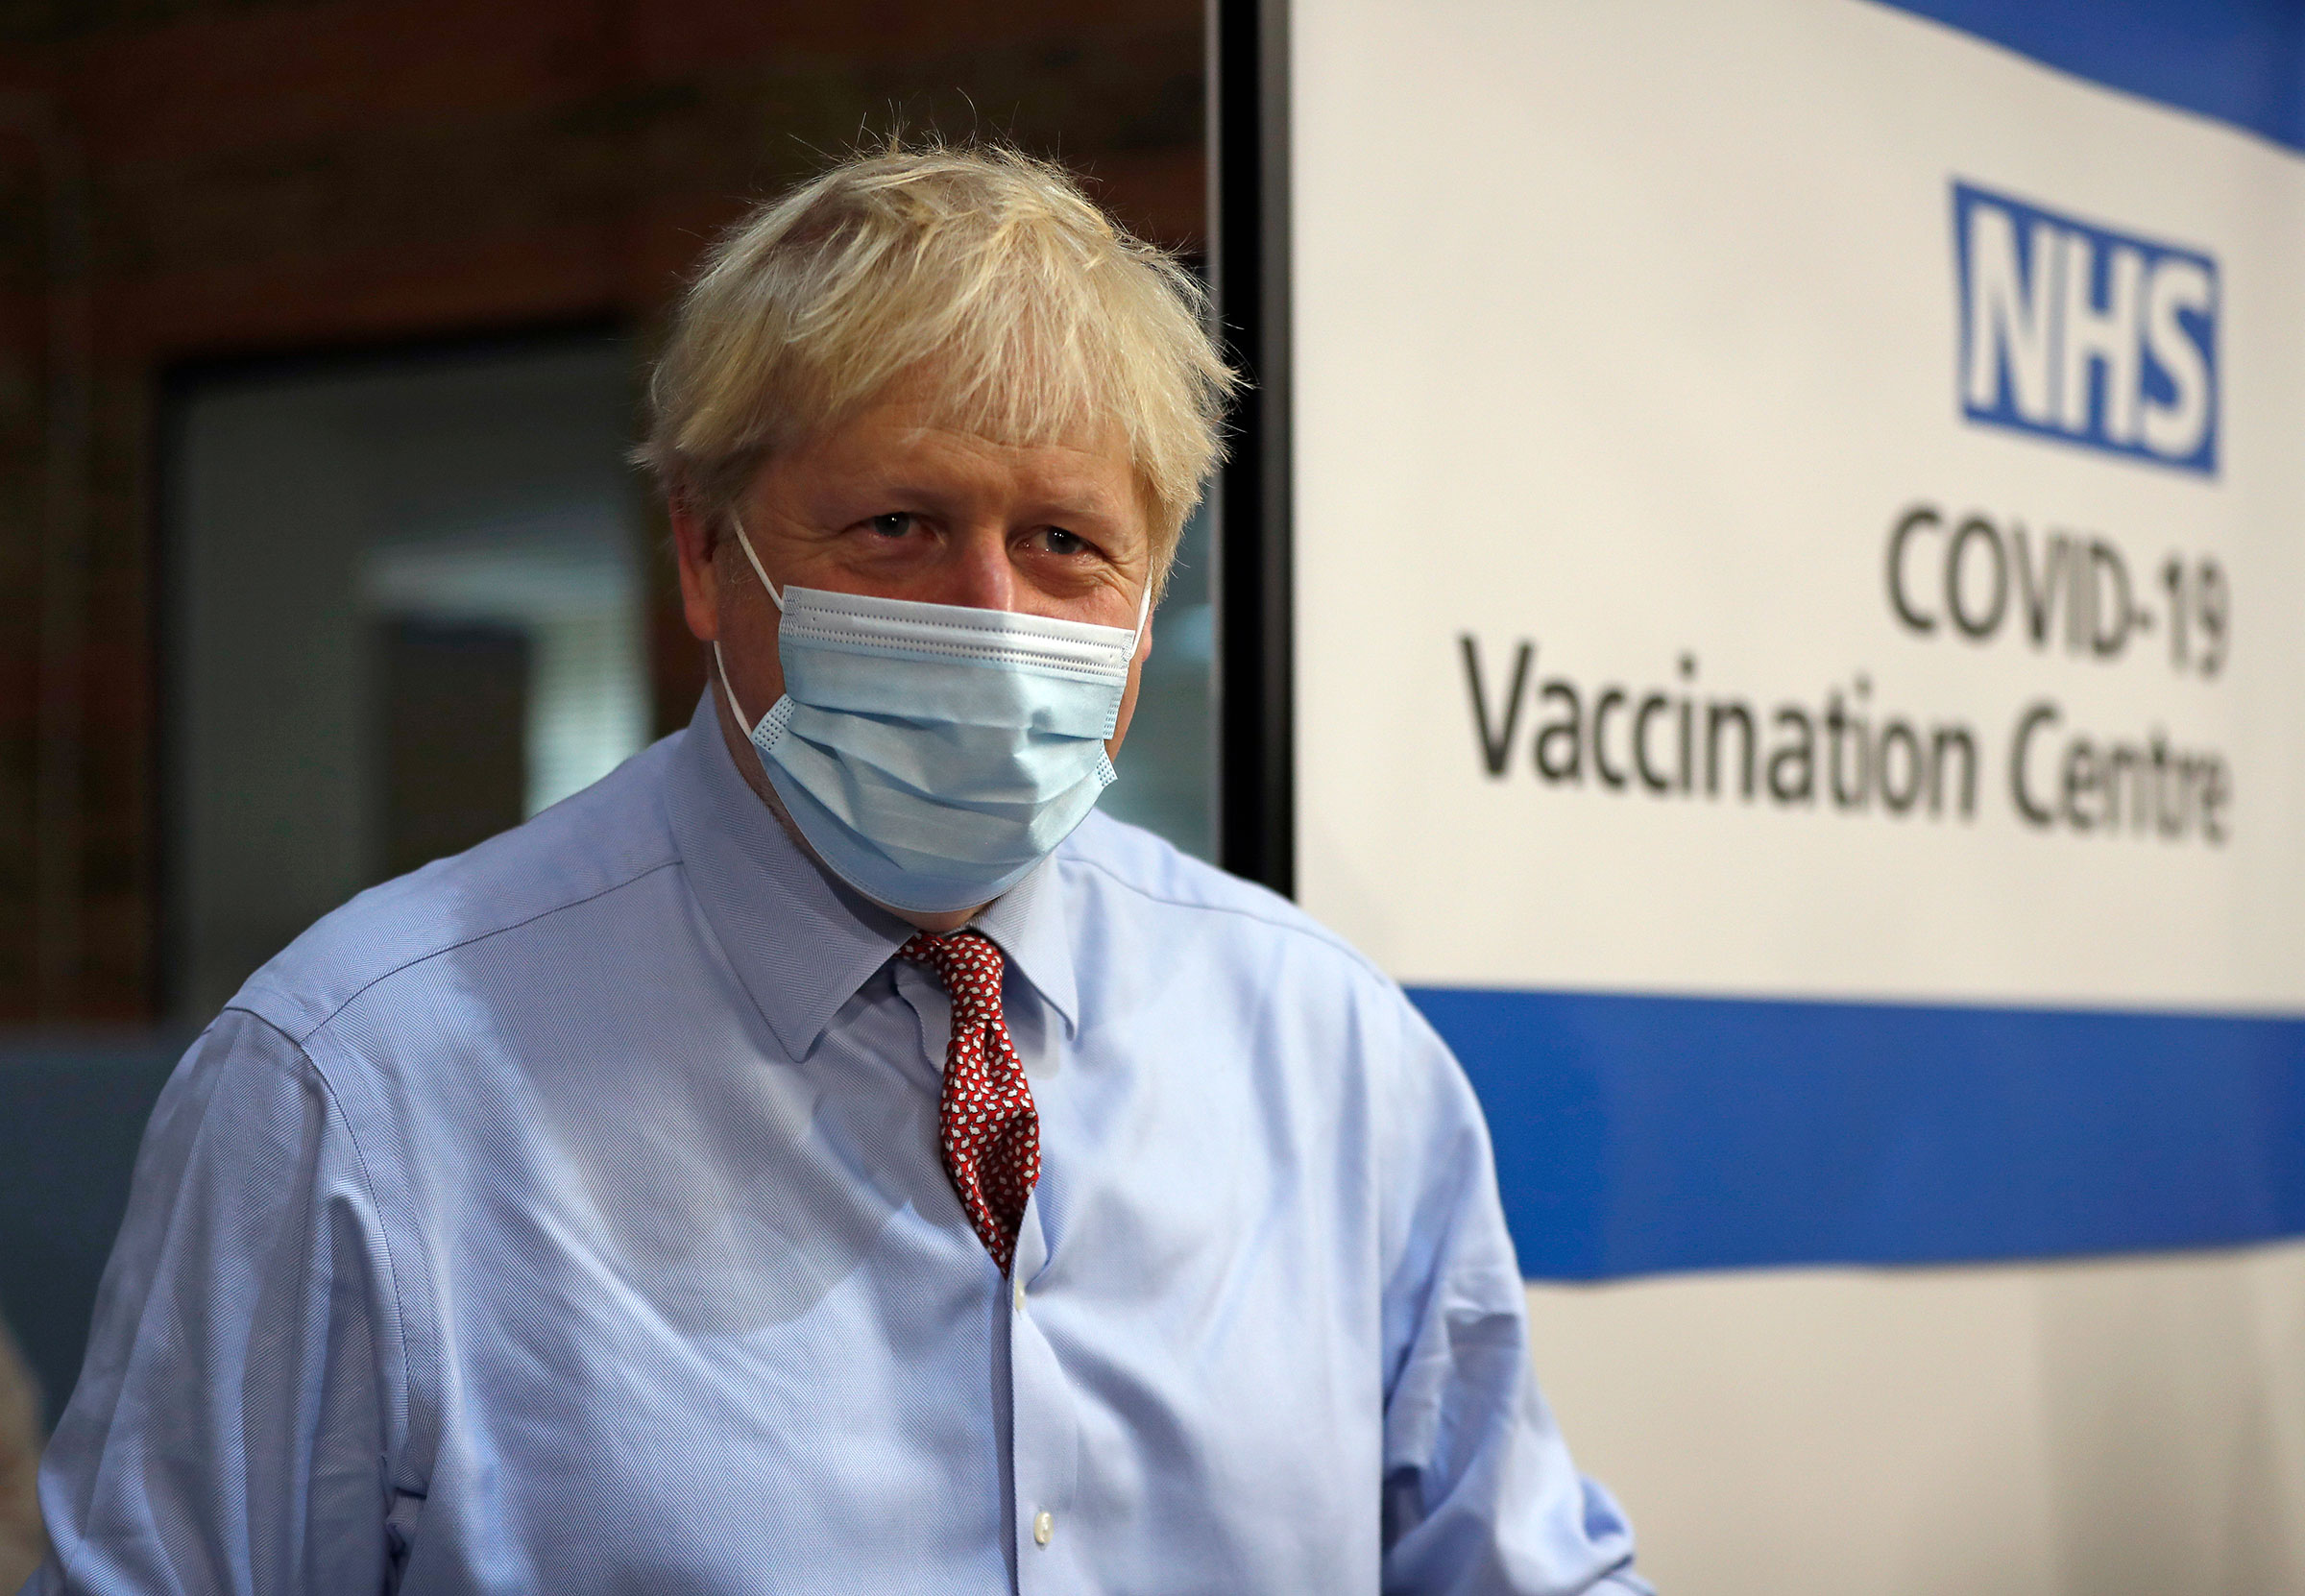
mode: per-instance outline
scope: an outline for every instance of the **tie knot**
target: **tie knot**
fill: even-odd
[[[919,931],[899,949],[899,956],[930,966],[937,973],[949,996],[989,1000],[997,1007],[1006,959],[998,947],[980,932],[964,930],[946,935]]]

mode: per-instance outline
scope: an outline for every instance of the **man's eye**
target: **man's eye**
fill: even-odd
[[[881,536],[888,538],[900,538],[911,529],[915,519],[910,513],[891,512],[871,517],[865,523],[870,530]]]
[[[1050,552],[1061,555],[1069,555],[1084,552],[1090,547],[1085,540],[1063,528],[1052,527],[1044,530],[1045,545]]]

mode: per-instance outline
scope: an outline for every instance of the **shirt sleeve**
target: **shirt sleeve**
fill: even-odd
[[[40,1499],[53,1549],[25,1596],[158,1596],[162,1593],[355,1593],[387,1587],[388,1463],[404,1427],[404,1374],[388,1252],[354,1139],[329,1088],[296,1043],[253,1015],[228,1010],[192,1048],[162,1093],[139,1150],[127,1215],[102,1280],[85,1367],[41,1464]]]
[[[1529,1347],[1524,1289],[1499,1203],[1489,1134],[1470,1087],[1447,1049],[1404,1001],[1402,1064],[1386,1213],[1386,1375],[1383,1589],[1424,1596],[1549,1596],[1568,1592],[1648,1593],[1651,1587],[1634,1571],[1631,1528],[1604,1488],[1579,1475],[1535,1379]]]

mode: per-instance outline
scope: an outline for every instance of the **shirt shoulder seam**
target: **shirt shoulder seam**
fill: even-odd
[[[1342,955],[1390,988],[1395,983],[1359,950],[1315,922],[1298,923],[1265,914],[1246,907],[1184,898],[1157,892],[1125,877],[1104,862],[1083,854],[1069,855],[1069,861],[1095,870],[1123,888],[1147,901],[1172,907],[1230,915],[1320,943]]]
[[[259,1010],[236,1000],[225,1006],[252,1014],[293,1042],[303,1051],[303,1044],[328,1027],[344,1010],[374,986],[422,963],[520,929],[543,919],[619,891],[660,871],[680,866],[682,861],[677,852],[591,892],[556,902],[534,912],[425,950],[381,971],[357,985],[301,1033],[293,1032]],[[268,985],[258,989],[289,995],[279,987]]]

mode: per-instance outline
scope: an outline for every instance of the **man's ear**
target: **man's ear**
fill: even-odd
[[[676,490],[667,496],[667,517],[671,527],[685,617],[692,632],[700,641],[711,642],[718,640],[718,580],[715,556],[718,540],[715,519],[704,513],[687,492]]]

